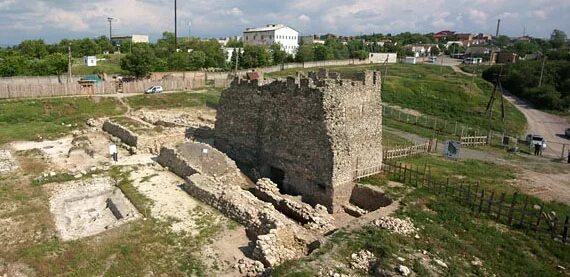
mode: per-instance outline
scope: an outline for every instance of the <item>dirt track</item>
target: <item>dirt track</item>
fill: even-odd
[[[544,154],[554,155],[559,158],[562,153],[563,144],[567,144],[565,148],[565,158],[570,148],[570,140],[564,137],[564,132],[566,128],[570,128],[570,124],[563,118],[532,108],[528,103],[513,95],[505,92],[504,98],[517,107],[525,116],[528,122],[527,133],[541,135],[547,140],[547,149]]]

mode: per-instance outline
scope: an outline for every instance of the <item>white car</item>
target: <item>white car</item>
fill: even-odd
[[[543,149],[545,149],[547,145],[546,146],[546,141],[542,136],[538,135],[528,134],[526,138],[527,143],[531,146],[537,145],[537,144],[541,145]]]
[[[145,93],[148,94],[160,93],[164,91],[162,87],[163,86],[154,85],[156,86],[153,86],[146,90]]]

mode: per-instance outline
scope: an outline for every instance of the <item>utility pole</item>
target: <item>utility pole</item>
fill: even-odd
[[[537,87],[541,88],[543,79],[543,75],[545,66],[546,58],[548,57],[544,56],[541,68],[540,78],[539,81],[539,86]]]
[[[188,24],[188,41],[190,41],[191,35],[191,21],[189,21]]]
[[[70,83],[71,81],[72,76],[71,73],[71,64],[72,60],[71,51],[71,43],[69,43],[68,46],[68,78],[67,83]]]
[[[234,52],[232,53],[236,56],[235,71],[236,77],[238,77],[238,66],[239,60],[240,48],[238,47],[239,48],[234,48]],[[237,50],[237,54],[236,52]]]
[[[107,20],[109,23],[109,40],[112,41],[112,21],[115,19],[111,17],[108,17]]]
[[[498,19],[496,31],[496,37],[497,37],[499,36],[500,26],[501,19]]]
[[[177,0],[175,0],[174,3],[174,30],[175,46],[175,50],[176,52],[178,48],[177,31]]]

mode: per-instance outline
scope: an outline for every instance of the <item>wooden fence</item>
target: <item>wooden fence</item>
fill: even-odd
[[[383,152],[383,159],[387,160],[397,158],[405,157],[430,152],[432,142],[428,140],[428,142],[416,145],[414,145],[407,147],[403,147],[392,149],[385,149]]]
[[[460,138],[460,142],[462,146],[469,146],[480,145],[484,145],[488,144],[488,137],[486,136],[461,136]]]
[[[125,82],[120,86],[114,82],[102,82],[98,84],[90,86],[83,86],[77,83],[49,84],[32,84],[0,85],[0,99],[34,98],[43,97],[66,96],[89,95],[114,94],[119,92],[128,93],[141,93],[153,85],[161,85],[166,90],[174,91],[181,90],[188,90],[205,86],[205,80],[197,78],[184,80],[174,79],[170,79],[155,81],[145,80],[130,82]]]
[[[385,175],[403,183],[424,188],[433,193],[446,199],[454,200],[467,207],[476,215],[486,215],[491,219],[511,227],[545,233],[555,239],[566,243],[568,239],[569,216],[557,216],[554,211],[548,211],[543,202],[532,200],[527,196],[522,197],[517,193],[510,195],[482,189],[479,183],[454,183],[448,178],[441,180],[431,177],[431,170],[429,166],[417,167],[400,163],[385,161],[382,168]]]

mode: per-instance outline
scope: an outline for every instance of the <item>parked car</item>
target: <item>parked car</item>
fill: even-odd
[[[570,128],[569,128],[565,130],[565,136],[568,138],[570,138]]]
[[[156,86],[153,86],[146,90],[145,93],[148,94],[160,93],[164,91],[163,90],[162,86],[154,85]]]
[[[542,136],[538,135],[528,134],[526,138],[527,143],[531,146],[537,145],[537,144],[541,145],[544,150],[546,147],[546,141]]]

